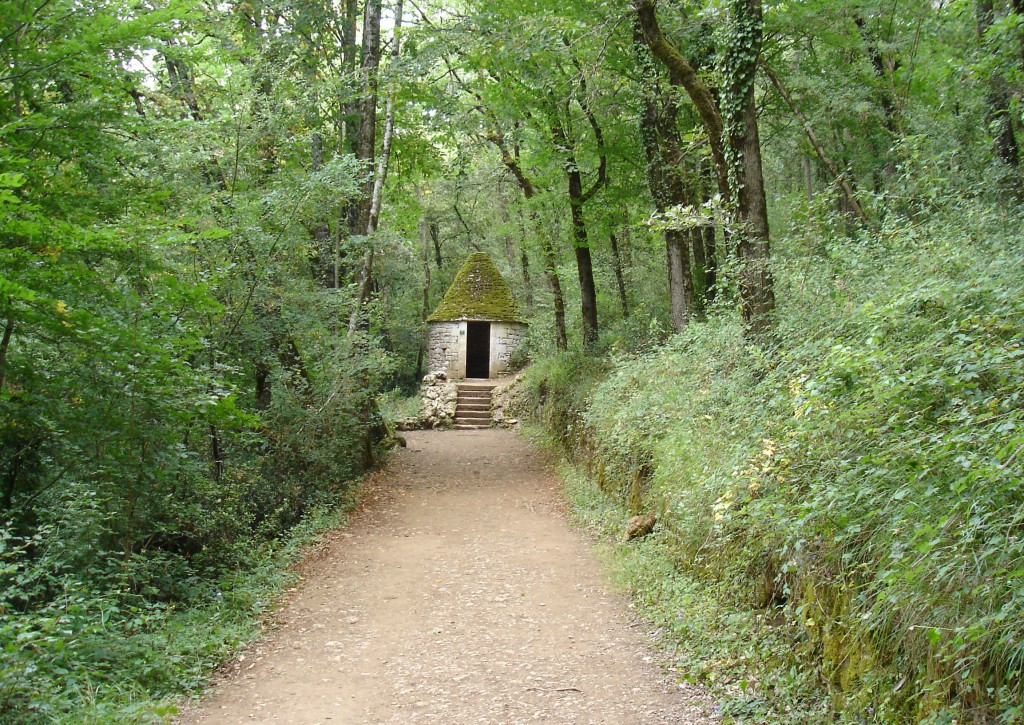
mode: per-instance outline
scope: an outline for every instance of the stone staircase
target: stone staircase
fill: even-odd
[[[485,429],[491,427],[491,412],[492,392],[496,384],[481,380],[462,382],[458,384],[458,398],[454,429],[459,430],[466,430]]]

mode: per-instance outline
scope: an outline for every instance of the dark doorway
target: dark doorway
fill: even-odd
[[[467,345],[466,378],[489,378],[490,322],[467,322]]]

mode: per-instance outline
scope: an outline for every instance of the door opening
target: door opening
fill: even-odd
[[[467,343],[466,378],[489,378],[490,322],[467,322]]]

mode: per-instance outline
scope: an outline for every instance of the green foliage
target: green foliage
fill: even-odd
[[[26,540],[19,540],[6,529],[0,529],[0,598],[6,609],[0,613],[0,639],[4,644],[0,667],[0,706],[9,722],[125,723],[164,722],[177,712],[176,702],[186,693],[197,693],[207,682],[209,672],[259,633],[260,618],[274,607],[274,599],[296,576],[288,569],[317,531],[338,525],[340,507],[337,502],[311,512],[286,540],[240,548],[234,560],[238,570],[199,570],[174,557],[135,557],[124,561],[114,552],[88,552],[80,566],[69,566],[61,533],[47,527]],[[188,592],[184,601],[162,602],[131,589],[131,583],[143,575],[169,578]],[[25,611],[14,611],[13,605],[36,597],[44,587],[58,590],[47,604]],[[79,527],[85,534],[95,523],[81,505],[71,510],[65,525]],[[30,559],[22,556],[27,547],[41,548],[41,555]]]
[[[1009,722],[1019,718],[1024,603],[1018,581],[1024,560],[1019,528],[1024,372],[1020,254],[1016,211],[964,201],[933,207],[926,221],[910,221],[892,214],[880,237],[852,239],[804,226],[784,247],[788,263],[779,280],[786,300],[772,345],[751,345],[734,322],[712,317],[651,352],[618,358],[597,384],[566,360],[542,363],[531,370],[531,390],[549,392],[539,410],[599,486],[625,508],[652,507],[660,511],[660,534],[629,557],[630,584],[657,623],[670,628],[668,611],[682,611],[686,621],[724,621],[727,643],[708,650],[706,637],[677,626],[671,635],[687,653],[681,672],[705,680],[708,672],[749,683],[746,697],[731,691],[728,711],[758,720],[810,722],[834,708],[846,719],[871,711],[871,721],[931,722],[970,711]],[[812,701],[818,686],[832,693],[827,703]],[[694,605],[695,590],[719,603]],[[708,614],[720,605],[733,614]],[[806,231],[818,235],[808,248]]]
[[[682,643],[692,678],[726,685],[727,711],[755,719],[806,722],[826,716],[943,722],[961,716],[1020,720],[1021,688],[1020,389],[1019,212],[1006,201],[1019,191],[1019,169],[993,153],[994,120],[1000,113],[1019,129],[1021,17],[1003,2],[980,28],[976,5],[808,0],[765,7],[763,54],[756,55],[750,3],[660,3],[663,28],[721,100],[729,131],[744,93],[756,91],[773,223],[779,313],[773,339],[751,345],[735,322],[738,279],[736,259],[719,243],[717,297],[706,322],[668,339],[664,242],[640,221],[652,218],[639,125],[658,73],[635,55],[628,3],[420,3],[429,16],[403,28],[403,54],[380,70],[380,92],[394,97],[398,128],[378,234],[348,234],[371,164],[351,156],[366,86],[338,8],[324,3],[263,2],[208,7],[176,0],[139,5],[51,0],[0,11],[0,525],[0,707],[15,720],[156,720],[175,693],[195,691],[210,667],[247,637],[277,580],[270,562],[308,526],[349,499],[351,480],[369,465],[395,400],[376,408],[380,389],[413,390],[423,370],[425,321],[469,253],[486,253],[513,288],[499,313],[530,320],[528,407],[599,484],[585,496],[607,525],[624,512],[654,507],[662,517],[658,537],[623,550],[625,576],[651,616]],[[603,335],[589,356],[553,353],[554,296],[545,278],[561,280],[570,339],[579,335],[576,257],[564,186],[570,157],[591,183],[600,145],[610,181],[585,209]],[[686,184],[707,159],[707,140],[684,98],[678,116]],[[360,257],[376,255],[365,330],[347,333]],[[731,232],[712,203],[677,212],[667,223]],[[849,182],[878,233],[856,229],[834,176]],[[755,72],[761,60],[786,84],[799,115]],[[499,153],[505,152],[531,180],[529,196]],[[631,316],[611,292],[622,275]],[[813,685],[830,687],[831,699],[813,698]]]
[[[374,397],[394,367],[374,334],[345,335],[338,323],[350,311],[350,296],[318,287],[310,272],[314,229],[338,204],[358,194],[360,167],[347,155],[324,153],[315,168],[307,169],[313,114],[291,102],[298,67],[282,61],[297,48],[265,38],[232,36],[230,15],[197,12],[188,4],[73,3],[60,0],[0,12],[0,444],[0,713],[10,722],[143,722],[164,719],[180,694],[196,692],[216,665],[249,637],[283,581],[291,544],[347,505],[354,479],[373,462]],[[246,61],[261,54],[275,69]]]

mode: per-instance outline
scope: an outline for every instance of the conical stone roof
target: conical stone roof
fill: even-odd
[[[518,315],[516,303],[509,287],[487,254],[478,252],[468,257],[436,309],[428,318],[427,322],[472,321],[522,322]]]

